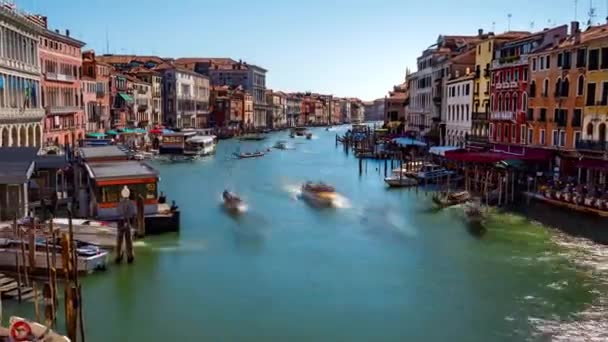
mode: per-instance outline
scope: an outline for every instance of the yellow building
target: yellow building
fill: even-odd
[[[488,118],[490,110],[490,78],[491,74],[490,69],[497,45],[499,46],[503,43],[512,40],[524,37],[530,34],[529,32],[508,32],[498,35],[492,33],[484,34],[481,30],[479,33],[482,38],[481,42],[477,44],[475,58],[475,73],[473,99],[473,109],[471,138],[475,141],[482,142],[487,142],[489,125]]]
[[[604,152],[608,151],[607,121],[608,119],[608,37],[604,30],[598,30],[596,36],[588,40],[587,49],[580,48],[577,56],[586,56],[586,78],[584,87],[585,99],[585,104],[583,116],[583,140],[578,147],[585,150],[591,150],[600,152]],[[608,25],[601,25],[605,29]]]

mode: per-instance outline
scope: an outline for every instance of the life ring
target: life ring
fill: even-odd
[[[27,322],[23,321],[18,321],[11,325],[10,330],[10,334],[12,338],[16,341],[27,341],[30,336],[32,332],[32,328],[31,327]]]

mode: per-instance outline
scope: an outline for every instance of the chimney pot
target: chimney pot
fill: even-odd
[[[481,29],[478,29],[478,35],[481,37],[483,34],[483,29],[479,28]]]
[[[57,33],[60,33],[60,30],[59,29],[55,29],[56,34]]]
[[[571,35],[575,35],[580,32],[580,25],[578,21],[572,21],[571,24],[571,28],[570,33]]]
[[[70,37],[70,30],[68,29],[66,29],[66,36],[69,37]]]

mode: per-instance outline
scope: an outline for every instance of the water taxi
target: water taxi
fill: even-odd
[[[303,198],[318,206],[332,206],[337,196],[335,188],[320,182],[320,183],[307,182],[303,184],[301,190]]]
[[[224,203],[225,208],[230,211],[233,212],[240,212],[244,211],[245,205],[243,200],[235,194],[226,190],[225,190],[222,195]]]
[[[276,142],[273,147],[276,149],[285,150],[289,149],[287,142],[281,140]]]
[[[391,187],[407,187],[414,186],[418,185],[418,181],[413,178],[408,176],[407,170],[401,169],[402,170],[396,169],[398,170],[393,170],[392,175],[385,178],[384,181]]]
[[[187,147],[184,151],[184,155],[197,156],[207,156],[215,153],[217,140],[217,137],[213,135],[196,135],[186,140]]]

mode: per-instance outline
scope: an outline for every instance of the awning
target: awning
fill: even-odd
[[[132,102],[133,102],[133,100],[132,96],[129,95],[124,93],[119,93],[120,97],[122,97],[125,101]]]
[[[111,135],[115,136],[120,134],[115,130],[109,130],[107,131],[106,132],[107,135]]]
[[[399,127],[402,123],[399,121],[392,121],[387,124],[388,129],[389,128],[395,128]]]
[[[94,133],[87,133],[86,135],[87,137],[99,139],[107,137],[106,136],[106,134],[102,133],[92,132]]]
[[[553,151],[534,149],[524,149],[521,154],[510,153],[506,153],[502,151],[485,151],[481,152],[461,150],[445,152],[445,157],[450,160],[467,162],[484,163],[495,163],[501,161],[511,160],[534,161],[549,161],[554,154]]]
[[[608,160],[600,159],[599,159],[586,158],[579,160],[575,167],[582,168],[592,169],[599,170],[608,170]]]
[[[454,151],[459,149],[461,148],[450,146],[435,146],[430,148],[429,152],[432,154],[440,156],[445,156],[445,153],[449,151]]]

